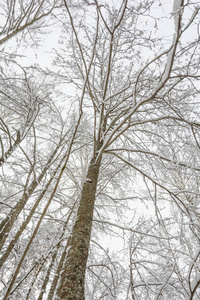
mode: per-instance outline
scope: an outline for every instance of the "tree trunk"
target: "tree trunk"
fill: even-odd
[[[92,159],[89,166],[86,180],[83,186],[79,207],[76,220],[73,228],[72,233],[69,244],[69,247],[62,272],[59,287],[57,293],[58,299],[73,300],[84,300],[84,294],[85,274],[89,248],[92,225],[95,197],[98,178],[99,173],[100,163],[95,164],[95,159]]]
[[[54,296],[56,289],[58,281],[58,279],[60,275],[61,271],[63,268],[64,263],[66,255],[66,254],[68,247],[68,240],[67,243],[61,256],[57,269],[52,282],[48,295],[47,299],[50,300],[52,300]]]

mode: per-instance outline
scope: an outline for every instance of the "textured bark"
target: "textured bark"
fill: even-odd
[[[73,300],[84,300],[84,294],[85,274],[89,248],[92,225],[95,198],[97,183],[99,173],[100,163],[95,165],[95,159],[91,160],[89,167],[86,180],[83,186],[81,198],[76,220],[73,229],[69,244],[69,247],[62,272],[60,281],[60,285],[57,293],[58,299]]]

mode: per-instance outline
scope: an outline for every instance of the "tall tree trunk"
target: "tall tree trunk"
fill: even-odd
[[[100,162],[97,164],[95,164],[95,159],[92,159],[89,166],[86,180],[84,183],[83,187],[79,206],[76,220],[73,228],[72,233],[69,244],[69,249],[65,261],[61,276],[60,283],[57,293],[58,299],[73,300],[84,300],[84,294],[85,274],[91,235],[92,223],[94,207],[96,190],[100,166]]]

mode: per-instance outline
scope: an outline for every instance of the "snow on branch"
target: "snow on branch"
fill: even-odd
[[[197,272],[197,273],[193,280],[192,281],[190,287],[191,285],[191,291],[194,292],[199,285],[200,283],[200,272]]]
[[[181,11],[181,8],[183,4],[183,0],[174,0],[173,9],[174,19],[175,27],[176,30],[177,26],[179,26],[179,15]]]
[[[162,80],[162,83],[165,83],[168,78],[169,78],[170,74],[173,64],[175,54],[177,45],[179,39],[181,26],[181,13],[184,0],[174,0],[173,9],[174,22],[175,30],[173,37],[172,42],[171,48],[169,52],[165,69]]]

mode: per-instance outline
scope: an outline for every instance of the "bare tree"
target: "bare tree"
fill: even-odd
[[[167,161],[175,164],[189,166],[181,161],[174,160],[168,155],[163,157],[159,150],[159,140],[154,138],[155,134],[165,139],[163,134],[170,125],[176,131],[188,126],[191,134],[190,124],[195,121],[188,113],[193,105],[189,99],[191,95],[187,95],[188,111],[184,111],[185,104],[183,100],[185,92],[183,88],[187,81],[193,92],[196,92],[190,84],[192,77],[195,82],[199,75],[190,68],[190,63],[179,68],[179,64],[187,51],[179,45],[184,39],[182,38],[195,19],[199,9],[198,7],[184,26],[182,22],[185,11],[190,5],[184,5],[184,1],[174,1],[173,13],[174,23],[174,33],[171,45],[167,49],[163,49],[154,57],[158,45],[156,39],[147,40],[147,31],[142,32],[138,29],[139,34],[137,35],[137,23],[142,15],[142,11],[148,15],[151,9],[152,3],[144,6],[140,3],[136,6],[132,7],[127,1],[123,1],[117,10],[111,10],[110,5],[103,5],[96,1],[92,4],[96,7],[96,34],[92,40],[89,34],[89,30],[84,26],[76,28],[76,22],[67,3],[65,5],[70,20],[74,35],[73,44],[74,49],[73,53],[77,62],[77,69],[87,84],[88,100],[93,108],[94,133],[93,140],[93,155],[82,191],[77,217],[72,233],[70,248],[67,255],[58,291],[59,299],[84,299],[84,276],[86,268],[91,231],[95,198],[100,165],[104,154],[113,155],[140,173],[157,186],[165,191],[180,204],[187,215],[191,216],[179,197],[175,195],[169,186],[159,182],[158,172],[153,164],[151,168],[155,175],[150,175],[149,164],[144,167],[144,160],[137,159],[136,164],[132,162],[131,153],[137,153],[137,157],[147,156],[157,158],[163,162]],[[143,68],[132,67],[138,63],[133,54],[137,40],[140,45],[145,42],[146,47],[154,48],[152,58],[148,58],[148,63],[142,60]],[[85,41],[82,42],[81,29],[94,46],[91,51],[92,67],[90,62],[87,67],[88,46]],[[192,52],[188,48],[187,55],[196,56],[197,44],[194,40]],[[75,40],[78,47],[74,46]],[[162,67],[157,69],[161,63]],[[182,94],[179,89],[183,89]],[[192,73],[188,74],[189,69]]]

